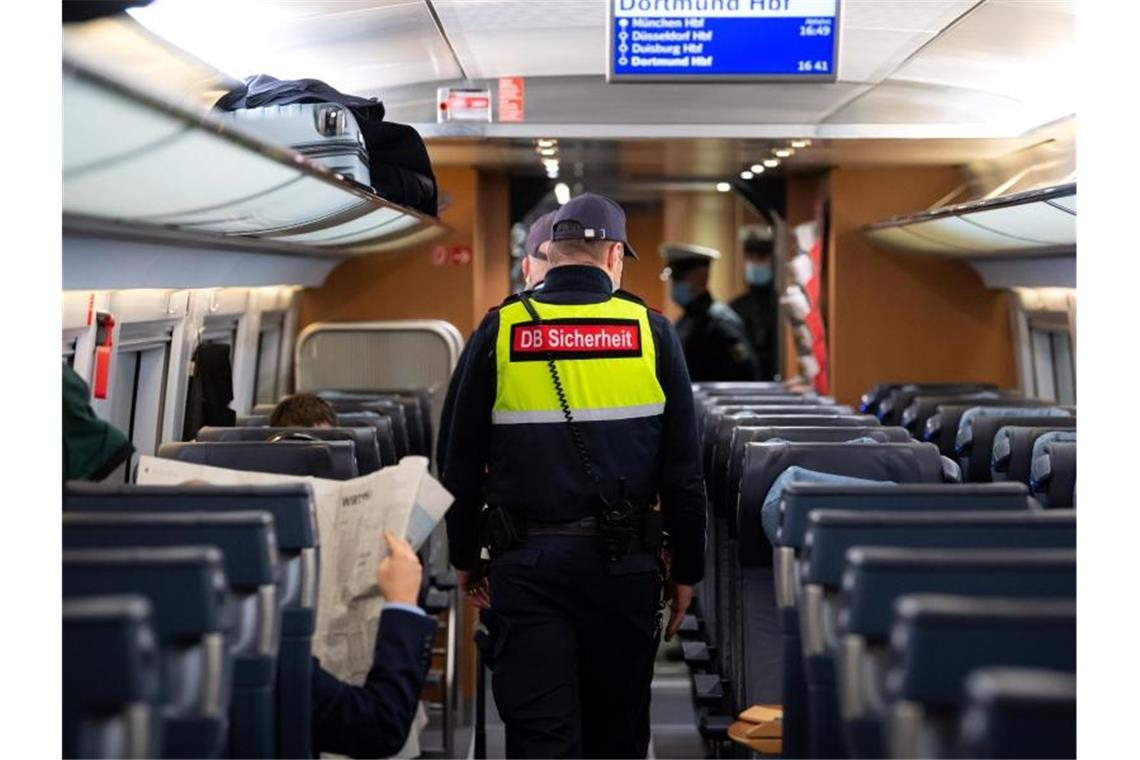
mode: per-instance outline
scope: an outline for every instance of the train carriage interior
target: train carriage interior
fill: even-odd
[[[18,213],[13,257],[14,333],[38,325],[5,373],[18,430],[45,430],[43,450],[11,435],[13,473],[42,534],[19,550],[11,621],[45,618],[43,632],[21,626],[16,661],[33,636],[46,648],[11,685],[44,681],[28,754],[108,758],[333,756],[317,730],[314,657],[341,682],[364,684],[383,617],[374,562],[391,552],[378,533],[398,524],[424,567],[415,606],[435,622],[409,715],[384,756],[438,758],[518,757],[509,748],[489,665],[504,655],[449,556],[445,456],[455,439],[454,390],[472,370],[465,345],[505,298],[541,290],[551,232],[533,237],[546,217],[592,192],[621,206],[628,248],[619,285],[676,326],[687,364],[706,505],[704,572],[675,636],[659,641],[650,691],[649,758],[1049,758],[1126,752],[1132,643],[1128,618],[1130,395],[1136,373],[1128,185],[1136,172],[1123,112],[1138,16],[1124,5],[1066,0],[128,0],[43,3],[8,68],[18,78],[42,68],[6,132]],[[1085,407],[1082,491],[1082,707],[1078,734],[1077,397]],[[56,392],[52,347],[62,331],[63,417],[44,424],[35,386]],[[692,332],[714,313],[742,337],[724,349]],[[290,422],[283,399],[315,397],[322,421]],[[40,506],[63,461],[60,512]],[[33,562],[63,593],[25,580]],[[1085,198],[1077,222],[1078,142]],[[1078,372],[1078,269],[1083,351]]]

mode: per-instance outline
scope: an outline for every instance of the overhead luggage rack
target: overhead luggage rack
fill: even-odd
[[[110,236],[202,249],[216,243],[217,248],[321,258],[331,266],[344,257],[404,247],[445,228],[437,219],[390,202],[288,148],[271,145],[211,117],[64,59],[64,231],[106,239]]]

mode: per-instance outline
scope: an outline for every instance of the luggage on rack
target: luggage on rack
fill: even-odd
[[[225,120],[235,122],[269,141],[287,145],[353,180],[372,187],[380,197],[434,216],[438,216],[438,190],[426,148],[418,132],[408,125],[384,121],[384,105],[377,100],[344,94],[317,79],[281,80],[263,74],[250,77],[217,101],[213,108]]]

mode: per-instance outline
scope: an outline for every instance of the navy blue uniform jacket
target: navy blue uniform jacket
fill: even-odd
[[[473,568],[477,553],[479,513],[485,501],[509,507],[522,506],[550,521],[575,519],[580,506],[566,492],[551,488],[551,466],[568,469],[556,473],[561,481],[585,477],[564,426],[543,426],[542,466],[512,468],[509,475],[489,483],[488,466],[497,444],[493,441],[491,418],[496,382],[495,344],[499,326],[498,310],[492,310],[469,340],[451,382],[442,415],[438,459],[443,465],[443,483],[456,499],[446,516],[452,565],[464,571]],[[660,313],[648,311],[656,351],[658,380],[666,396],[665,409],[653,433],[635,436],[605,436],[601,423],[583,423],[579,426],[588,441],[594,463],[604,477],[627,477],[633,500],[651,504],[659,498],[673,553],[673,577],[678,583],[693,584],[703,576],[705,532],[705,495],[690,381],[681,344],[674,329]],[[532,294],[538,303],[585,304],[610,299],[612,284],[606,271],[592,266],[558,266],[548,272],[542,289]],[[530,456],[509,448],[499,455]]]
[[[313,753],[329,752],[356,757],[380,758],[393,756],[405,744],[417,707],[420,693],[430,664],[432,638],[437,624],[434,618],[408,610],[387,608],[381,613],[375,646],[373,664],[362,687],[347,684],[323,669],[314,657],[312,681],[313,707]]]

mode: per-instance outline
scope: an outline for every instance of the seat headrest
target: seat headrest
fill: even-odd
[[[263,441],[210,441],[166,443],[159,446],[158,457],[239,470],[295,475],[309,475],[322,478],[342,480],[357,476],[353,444],[349,441],[300,442],[296,441],[267,442]]]
[[[164,486],[69,482],[64,489],[63,508],[65,512],[210,512],[261,511],[272,514],[277,545],[284,551],[297,551],[318,545],[315,511],[311,488],[308,483],[289,483],[249,486],[195,485]]]
[[[281,440],[340,441],[353,441],[358,471],[361,475],[376,471],[381,468],[377,429],[370,425],[354,427],[350,426],[336,427],[206,427],[199,429],[195,437],[197,441],[260,441],[277,442]]]
[[[736,530],[740,541],[740,560],[746,564],[765,564],[771,561],[771,547],[761,528],[761,512],[764,501],[773,483],[782,471],[794,465],[810,470],[873,480],[904,483],[921,482],[937,483],[942,481],[942,462],[936,448],[929,444],[913,442],[864,445],[845,443],[794,443],[769,441],[745,444],[743,467],[735,509],[730,511],[730,538]]]
[[[62,605],[62,673],[64,702],[81,705],[85,709],[106,713],[117,713],[130,703],[157,701],[160,691],[159,663],[152,628],[152,606],[145,596],[134,594],[66,598]]]
[[[79,550],[65,549],[62,556],[62,586],[64,598],[98,596],[110,594],[135,594],[145,597],[152,606],[155,631],[164,640],[195,639],[207,634],[227,631],[233,621],[221,551],[211,546],[179,546],[166,548],[124,548]]]
[[[952,549],[1025,548],[1076,548],[1076,515],[1070,511],[1043,512],[1017,511],[850,511],[825,509],[810,512],[802,553],[802,582],[835,588],[840,584],[848,550],[858,546],[881,546]]]
[[[802,548],[811,513],[816,510],[875,511],[1027,511],[1035,506],[1026,486],[1020,483],[980,484],[962,484],[913,483],[892,485],[861,485],[857,488],[824,484],[790,483],[784,491],[780,507],[780,526],[777,536],[778,545],[798,549]]]
[[[957,596],[919,594],[903,596],[896,605],[896,621],[886,687],[888,699],[918,702],[930,709],[951,709],[959,707],[963,698],[963,683],[972,671],[992,665],[1041,667],[1076,672],[1076,605],[1074,600],[1030,600],[1014,597],[976,598]]]
[[[216,546],[222,551],[228,581],[232,588],[251,588],[276,583],[278,579],[278,561],[272,516],[266,512],[151,512],[70,512],[63,515],[62,542],[66,549],[89,549],[127,547],[163,547],[189,545]]]
[[[976,597],[997,596],[1017,596],[1023,598],[1076,598],[1076,551],[1061,549],[1020,550],[1016,549],[952,550],[875,547],[862,546],[847,549],[846,570],[842,581],[843,597],[838,621],[841,632],[882,640],[889,635],[895,602],[904,595],[918,593],[942,593]]]

